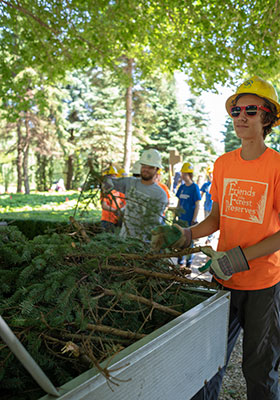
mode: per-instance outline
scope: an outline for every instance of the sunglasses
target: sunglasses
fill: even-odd
[[[230,113],[233,118],[238,117],[240,114],[242,110],[244,110],[246,116],[254,116],[256,115],[258,110],[263,110],[267,112],[271,112],[272,111],[263,106],[259,105],[248,105],[246,106],[237,106],[231,107]]]

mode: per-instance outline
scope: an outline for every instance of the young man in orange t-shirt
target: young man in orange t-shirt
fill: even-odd
[[[219,284],[231,292],[231,302],[230,307],[227,363],[241,329],[244,330],[242,371],[246,380],[248,400],[280,400],[278,367],[280,362],[280,154],[266,146],[265,137],[271,132],[271,128],[280,124],[280,106],[276,92],[272,85],[258,77],[254,76],[239,86],[235,94],[226,101],[226,108],[233,121],[236,134],[241,140],[241,148],[225,154],[217,159],[214,166],[213,180],[210,192],[213,200],[212,211],[206,219],[195,226],[185,229],[178,227],[158,227],[154,230],[152,242],[154,249],[169,247],[177,248],[188,247],[192,239],[204,237],[220,229],[218,251],[205,247],[203,251],[211,258],[211,271]],[[196,400],[217,400],[226,365],[192,398]]]

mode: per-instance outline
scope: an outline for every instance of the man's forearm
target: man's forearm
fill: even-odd
[[[244,248],[242,249],[246,258],[248,261],[268,255],[280,250],[280,231],[279,231],[272,235],[273,236],[268,237],[260,242],[245,249]]]
[[[196,239],[207,236],[219,230],[219,224],[216,218],[210,215],[208,217],[201,222],[194,226],[190,228],[192,232],[192,239]]]

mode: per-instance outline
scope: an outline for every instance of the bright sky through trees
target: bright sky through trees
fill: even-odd
[[[218,94],[210,92],[203,92],[200,97],[202,101],[205,106],[205,111],[209,116],[210,124],[208,127],[218,152],[221,154],[224,152],[223,136],[221,132],[224,128],[225,123],[227,118],[227,113],[225,107],[225,102],[228,97],[234,93],[235,88],[231,88],[219,86],[217,86]],[[185,75],[180,72],[176,72],[177,92],[178,98],[181,103],[183,103],[192,96],[189,88],[185,80]]]

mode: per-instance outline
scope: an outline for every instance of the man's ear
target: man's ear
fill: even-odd
[[[272,122],[266,122],[268,123],[264,123],[263,126],[263,127],[267,126]]]

